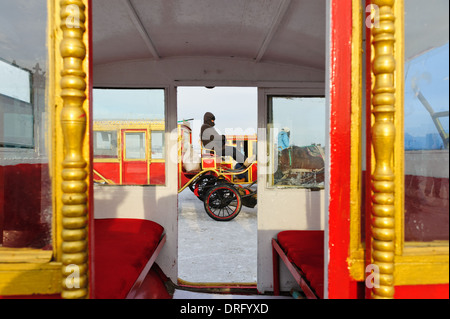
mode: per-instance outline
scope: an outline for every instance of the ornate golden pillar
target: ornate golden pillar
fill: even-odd
[[[83,39],[86,28],[86,8],[82,0],[60,0],[60,27],[62,31],[62,39],[60,43],[60,53],[63,60],[60,85],[61,89],[60,95],[63,101],[63,106],[60,117],[60,122],[63,135],[63,158],[61,175],[62,179],[61,187],[62,191],[61,234],[61,260],[63,264],[62,293],[62,298],[88,298],[88,202],[87,163],[83,156],[83,145],[85,138],[87,126],[87,117],[83,107],[86,97],[86,74],[83,68],[86,55],[86,48]]]
[[[375,266],[378,273],[374,273],[378,285],[373,286],[372,293],[373,298],[393,298],[394,294],[395,219],[394,193],[395,189],[393,162],[395,131],[394,117],[395,113],[395,60],[394,53],[395,29],[394,0],[375,0],[371,2],[379,8],[379,27],[372,28],[372,44],[374,53],[372,65],[372,75],[374,82],[372,89],[372,112],[374,119],[372,127],[372,141],[375,163],[375,167],[371,177],[372,193],[371,229],[372,242],[371,251],[372,262]]]

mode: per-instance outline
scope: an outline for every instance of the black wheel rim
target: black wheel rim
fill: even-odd
[[[239,213],[241,206],[241,200],[238,192],[234,189],[228,186],[219,186],[211,191],[206,199],[206,206],[207,210],[211,216],[215,219],[220,220],[229,220],[235,217]]]

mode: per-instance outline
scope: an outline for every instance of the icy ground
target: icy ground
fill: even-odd
[[[178,277],[183,280],[195,283],[209,283],[213,282],[224,283],[255,283],[257,278],[257,205],[253,208],[243,207],[237,217],[230,221],[226,222],[215,221],[206,214],[203,204],[189,189],[185,189],[178,197],[179,228],[178,251]]]

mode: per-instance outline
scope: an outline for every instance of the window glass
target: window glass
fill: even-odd
[[[151,155],[152,159],[163,159],[164,157],[164,132],[162,131],[152,131],[151,134],[151,150],[152,154]]]
[[[0,60],[0,118],[3,129],[0,130],[0,145],[3,147],[13,147],[32,148],[34,145],[34,139],[33,106],[31,99],[32,74],[31,72],[16,65]]]
[[[405,149],[405,237],[406,241],[422,241],[449,240],[449,82],[449,21],[448,12],[450,3],[446,0],[433,0],[431,1],[405,1],[405,97],[404,101]]]
[[[286,97],[274,96],[269,98],[268,119],[268,148],[267,152],[268,156],[268,187],[274,187],[324,188],[325,114],[325,99],[321,97]]]
[[[102,185],[165,185],[165,144],[164,140],[165,126],[165,89],[124,89],[94,88],[93,93],[94,147],[94,169],[102,179]],[[152,162],[153,159],[159,159],[156,163]]]
[[[257,143],[256,141],[252,141],[252,155],[255,154],[256,156],[257,152]]]
[[[244,141],[237,140],[236,142],[236,146],[237,150],[243,154],[247,155],[248,157],[248,155],[245,149],[244,145]]]
[[[49,156],[51,128],[48,124],[46,86],[47,64],[47,0],[19,1],[0,0],[0,147],[0,247],[48,249],[52,250],[52,188],[49,170]]]
[[[94,131],[93,135],[94,137],[93,141],[94,145],[94,158],[118,158],[117,141],[117,131]]]
[[[129,132],[125,133],[125,146],[126,148],[125,159],[146,159],[146,153],[145,132]]]
[[[187,130],[183,130],[183,150],[184,152],[188,150],[190,148],[191,144],[191,132]]]

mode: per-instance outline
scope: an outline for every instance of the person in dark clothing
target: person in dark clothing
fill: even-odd
[[[215,125],[215,118],[214,114],[210,112],[206,112],[204,115],[203,124],[201,128],[200,135],[201,141],[204,148],[212,150],[219,156],[232,156],[235,161],[243,166],[248,167],[254,160],[254,158],[249,159],[249,158],[240,152],[233,146],[226,145],[226,139],[225,135],[219,134],[214,127]]]

